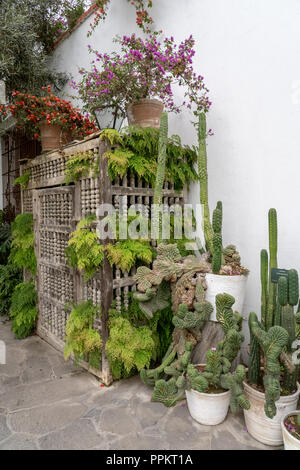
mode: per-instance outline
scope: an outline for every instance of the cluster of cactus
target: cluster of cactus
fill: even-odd
[[[276,402],[280,397],[281,390],[287,393],[293,393],[297,387],[298,367],[293,364],[291,357],[293,350],[292,344],[300,333],[299,322],[299,312],[294,313],[294,308],[299,302],[299,284],[297,271],[293,269],[288,271],[287,277],[283,276],[279,278],[278,283],[272,282],[271,275],[271,270],[277,267],[277,214],[275,209],[270,209],[268,214],[269,228],[269,242],[270,260],[266,250],[261,250],[261,323],[254,312],[249,315],[250,349],[248,379],[251,383],[264,386],[265,392],[265,414],[272,419],[276,414]],[[264,360],[264,367],[261,369],[261,354]]]
[[[175,405],[177,401],[184,398],[185,390],[193,389],[199,392],[206,392],[210,389],[219,388],[221,387],[227,390],[231,390],[231,400],[230,404],[233,412],[237,412],[240,406],[245,409],[249,409],[250,405],[242,389],[242,383],[245,377],[245,368],[239,365],[234,374],[230,372],[233,362],[237,355],[244,337],[241,332],[241,320],[232,310],[235,299],[228,294],[217,294],[216,299],[217,320],[221,323],[225,336],[223,340],[218,343],[216,347],[207,352],[205,369],[202,373],[190,362],[191,354],[191,343],[187,342],[185,352],[179,366],[166,366],[163,371],[165,375],[172,378],[156,380],[152,400],[156,402],[160,402],[169,407]]]
[[[202,207],[202,220],[205,243],[206,250],[211,254],[212,272],[216,274],[247,274],[248,271],[240,266],[241,258],[234,245],[229,245],[225,248],[222,247],[222,202],[218,201],[216,208],[213,213],[212,223],[210,219],[210,213],[208,201],[208,179],[207,162],[206,139],[207,130],[206,127],[206,115],[203,113],[199,115],[198,130],[198,172],[200,184],[200,203]],[[225,269],[220,270],[222,265],[225,265]]]

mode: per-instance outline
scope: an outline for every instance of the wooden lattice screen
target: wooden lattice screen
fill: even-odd
[[[95,214],[98,206],[102,203],[111,203],[118,211],[120,204],[120,196],[122,196],[122,205],[127,205],[144,204],[149,211],[153,202],[153,189],[144,180],[138,180],[136,176],[129,174],[111,183],[107,170],[107,159],[103,159],[102,155],[107,149],[106,144],[101,141],[98,134],[62,149],[38,156],[33,160],[22,166],[21,172],[31,171],[30,179],[26,190],[22,191],[22,211],[33,213],[37,264],[38,315],[37,334],[59,350],[63,351],[67,316],[64,307],[66,303],[92,299],[94,304],[101,305],[101,318],[96,319],[94,326],[102,334],[103,350],[101,370],[95,371],[86,363],[80,363],[108,384],[112,381],[108,362],[105,356],[105,344],[109,334],[108,323],[108,311],[114,298],[119,311],[123,299],[125,308],[128,304],[128,293],[136,289],[133,280],[134,268],[124,274],[117,268],[111,268],[106,258],[99,270],[90,281],[84,282],[81,275],[74,269],[69,267],[66,262],[65,251],[70,234],[76,227],[78,222],[89,214]],[[95,162],[99,159],[100,173],[95,179],[91,174],[72,185],[65,185],[65,169],[68,158],[82,152],[93,152]],[[163,205],[184,204],[185,192],[177,193],[170,184],[166,183],[163,194]]]

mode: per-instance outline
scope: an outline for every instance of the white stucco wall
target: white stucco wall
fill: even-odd
[[[277,207],[279,222],[279,267],[300,269],[300,251],[299,247],[300,225],[299,209],[300,197],[299,175],[300,157],[300,0],[184,0],[155,0],[151,14],[156,22],[156,29],[162,29],[167,36],[173,35],[177,42],[192,34],[196,40],[195,71],[204,75],[213,103],[208,119],[208,125],[215,131],[215,136],[208,138],[209,193],[211,210],[218,199],[222,200],[224,208],[224,243],[235,243],[239,248],[243,262],[250,270],[244,315],[253,310],[259,313],[260,305],[259,259],[260,249],[268,246],[267,213],[270,207]],[[53,61],[59,69],[68,71],[75,76],[78,66],[88,67],[91,59],[86,46],[90,44],[103,51],[110,51],[114,46],[111,39],[117,34],[139,32],[135,24],[134,9],[124,0],[111,0],[111,7],[105,23],[98,28],[91,38],[86,37],[89,20],[79,28],[56,49]],[[187,112],[177,116],[169,116],[170,133],[179,133],[184,142],[190,144],[197,143],[194,127],[190,125],[190,116]],[[190,201],[198,203],[198,187],[190,189]]]

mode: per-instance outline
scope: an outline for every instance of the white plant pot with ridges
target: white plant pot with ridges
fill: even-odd
[[[227,391],[223,393],[215,394],[201,393],[197,391],[193,390],[186,390],[186,395],[188,408],[191,415],[194,420],[201,424],[208,425],[216,425],[222,423],[225,419],[227,415],[229,406],[231,392]]]
[[[226,293],[231,295],[235,298],[235,302],[233,306],[233,310],[237,310],[241,316],[242,315],[245,296],[246,290],[247,275],[220,275],[207,273],[206,276],[207,289],[206,292],[206,300],[212,304],[214,308],[213,312],[210,319],[212,321],[217,321],[216,317],[215,298],[217,294],[221,294]]]
[[[300,391],[300,387],[297,383],[297,390],[294,394],[286,396],[281,396],[279,400],[276,403],[277,412],[273,419],[268,418],[265,414],[264,408],[265,402],[265,394],[257,390],[256,390],[245,382],[244,383],[244,388],[245,394],[249,401],[251,406],[249,410],[244,410],[244,413],[246,425],[249,434],[257,440],[265,444],[272,446],[277,446],[282,445],[283,441],[281,423],[283,416],[292,411],[296,410],[298,400]]]
[[[286,428],[284,424],[285,420],[290,416],[300,415],[300,411],[293,411],[283,416],[281,422],[282,436],[283,434],[284,449],[287,450],[300,450],[300,440],[294,437]]]

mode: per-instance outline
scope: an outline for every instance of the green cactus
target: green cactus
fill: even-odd
[[[262,329],[254,312],[251,312],[249,318],[249,326],[250,332],[257,340],[263,352],[265,361],[264,371],[265,375],[263,380],[265,391],[265,413],[269,418],[273,418],[276,414],[276,408],[275,403],[280,397],[280,364],[279,357],[287,344],[289,339],[287,331],[283,328],[279,326],[272,326],[267,332]]]
[[[296,325],[294,311],[294,306],[298,303],[299,295],[299,289],[298,274],[296,270],[292,269],[288,273],[288,278],[284,277],[280,277],[278,284],[278,301],[281,307],[281,326],[286,329],[289,335],[289,339],[287,347],[287,350],[290,354],[292,351],[292,344],[296,337],[296,333],[295,329]]]
[[[252,383],[258,385],[259,385],[261,381],[260,360],[261,362],[260,347],[259,342],[256,337],[253,333],[251,329],[250,330],[250,351],[248,365],[248,378],[251,384]],[[260,324],[258,325],[262,327]]]
[[[212,267],[213,273],[218,274],[220,270],[222,262],[222,203],[219,201],[216,208],[213,213],[213,217],[212,224],[214,234],[213,237],[213,248]]]
[[[162,198],[163,188],[165,177],[166,153],[167,144],[168,140],[168,114],[165,112],[163,112],[161,118],[159,135],[158,154],[157,169],[154,192],[154,197],[153,201],[154,205],[154,215],[152,220],[154,227],[154,232],[160,239],[161,233],[161,229],[162,225],[161,214],[159,208],[162,203]]]
[[[231,411],[235,414],[238,413],[240,407],[247,410],[250,408],[250,404],[248,400],[244,394],[242,384],[245,379],[246,375],[246,371],[244,365],[239,365],[236,370],[234,374],[228,373],[221,376],[220,385],[221,383],[222,388],[226,389],[231,391],[230,406]]]
[[[172,321],[175,327],[181,329],[187,329],[194,328],[199,331],[204,325],[204,323],[210,319],[211,314],[213,311],[213,307],[207,300],[202,302],[195,302],[194,305],[195,311],[189,311],[187,304],[180,304],[176,316],[175,314]]]
[[[213,229],[210,220],[210,214],[208,202],[208,181],[207,162],[206,139],[206,116],[203,112],[199,115],[198,136],[198,171],[200,183],[200,202],[202,206],[203,225],[203,229],[206,247],[206,250],[213,254]]]
[[[261,320],[264,327],[266,327],[267,317],[267,313],[268,291],[268,254],[267,250],[263,249],[264,250],[261,250],[260,258],[261,274]]]

